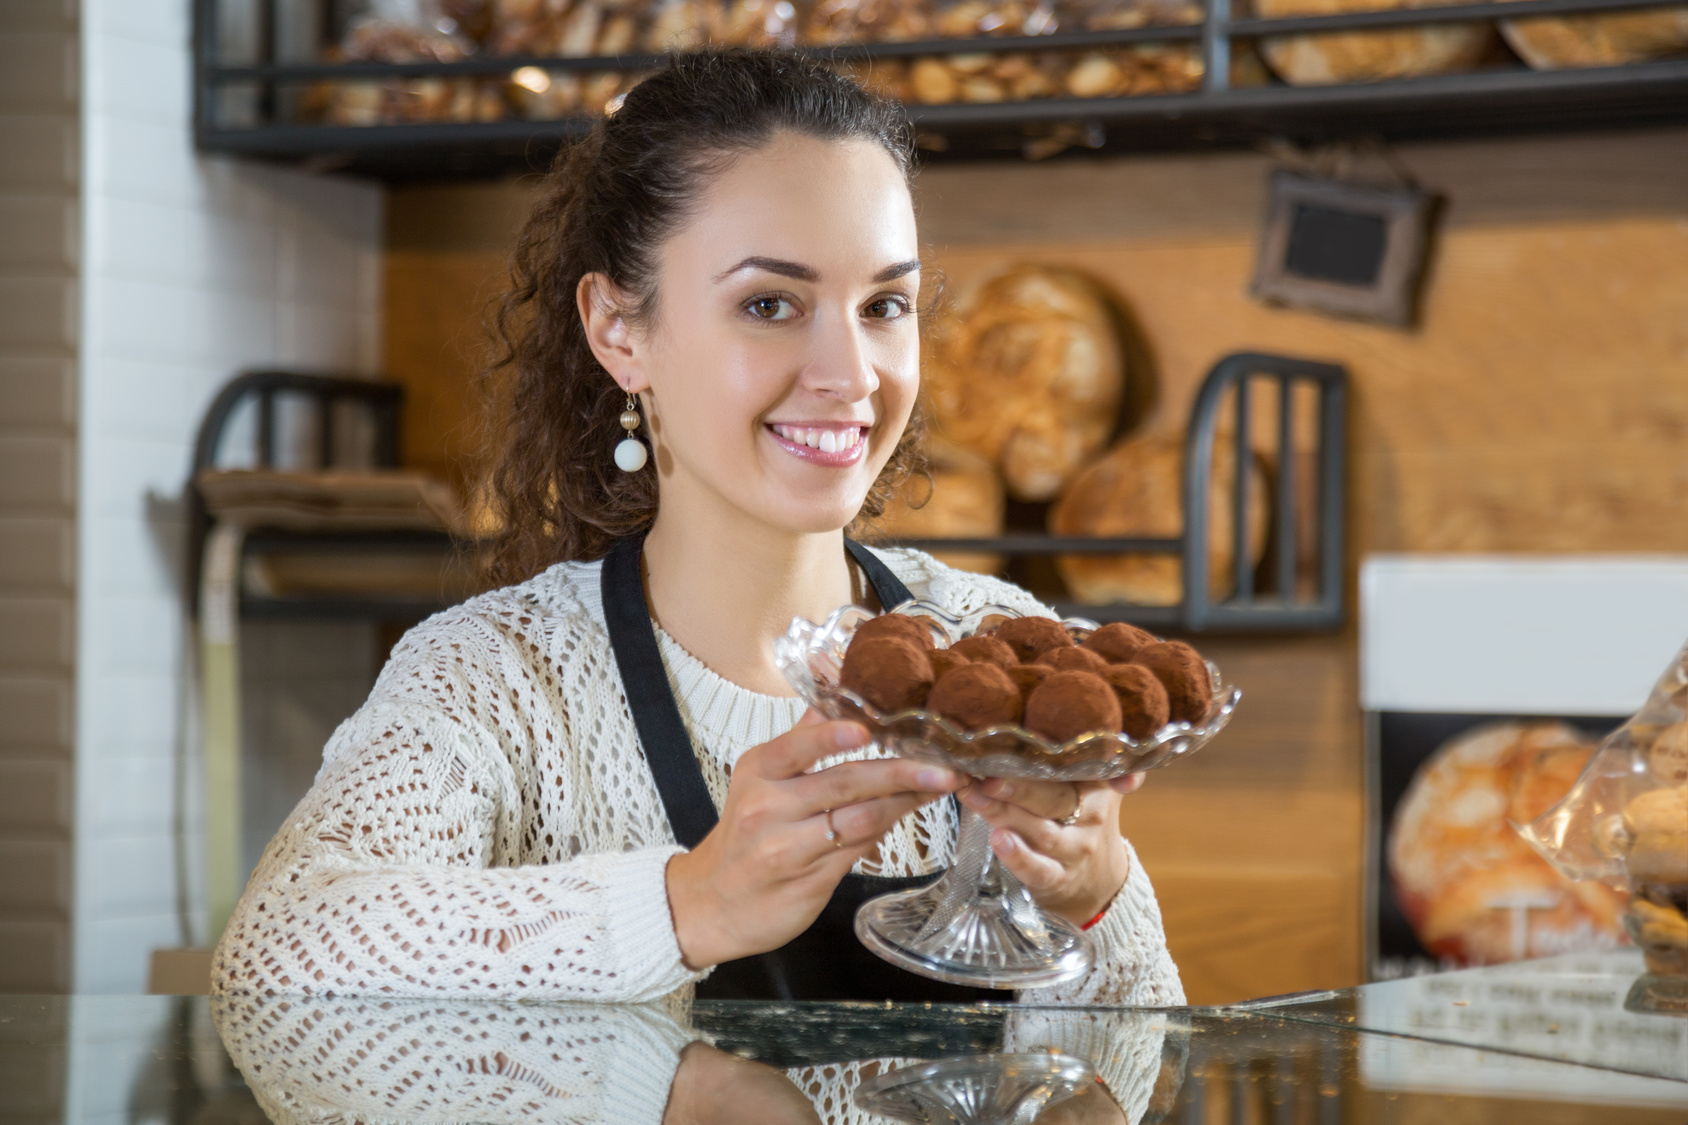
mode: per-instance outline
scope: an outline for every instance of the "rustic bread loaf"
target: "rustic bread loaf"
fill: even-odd
[[[1051,511],[1049,525],[1053,534],[1066,536],[1175,537],[1183,531],[1183,445],[1180,437],[1153,436],[1125,441],[1077,476]],[[1058,556],[1057,568],[1074,597],[1084,602],[1174,605],[1183,600],[1181,562],[1177,555]],[[1209,589],[1215,599],[1233,590],[1235,460],[1233,443],[1222,439],[1216,445],[1210,502]],[[1257,563],[1264,551],[1268,522],[1268,492],[1258,459],[1248,475],[1249,557]]]
[[[1270,67],[1287,83],[1302,86],[1386,80],[1457,72],[1472,68],[1493,42],[1494,32],[1486,23],[1459,23],[1380,31],[1342,32],[1265,37],[1260,43],[1261,51]],[[1273,18],[1407,7],[1435,7],[1438,0],[1255,0],[1259,16]]]

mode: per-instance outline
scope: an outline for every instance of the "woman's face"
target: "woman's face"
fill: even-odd
[[[763,149],[739,157],[709,181],[686,223],[659,249],[656,317],[630,336],[630,352],[644,387],[664,509],[677,502],[712,510],[719,501],[771,527],[801,533],[836,530],[851,521],[900,438],[917,395],[919,358],[916,307],[920,273],[912,201],[899,168],[880,146],[866,141],[836,142],[783,133]]]

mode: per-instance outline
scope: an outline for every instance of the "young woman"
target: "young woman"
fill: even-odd
[[[947,864],[956,826],[953,794],[992,821],[996,852],[1045,907],[1091,929],[1099,964],[1084,979],[1037,994],[1044,1000],[1157,1005],[1183,1002],[1149,881],[1119,831],[1120,797],[1135,784],[974,783],[941,769],[875,755],[862,728],[805,714],[772,663],[771,642],[796,615],[816,620],[849,601],[880,609],[913,593],[959,614],[990,602],[1050,614],[1024,591],[905,550],[869,551],[845,539],[843,528],[878,509],[915,458],[920,276],[908,132],[902,113],[816,63],[777,55],[707,53],[679,59],[629,92],[624,105],[557,164],[521,237],[502,321],[513,404],[493,481],[506,526],[500,560],[518,584],[478,597],[413,629],[395,649],[367,704],[330,739],[316,784],[269,847],[216,951],[215,986],[225,992],[452,994],[636,1001],[695,987],[699,995],[949,999],[972,994],[891,969],[861,948],[849,929],[855,905],[883,889],[933,877]]]

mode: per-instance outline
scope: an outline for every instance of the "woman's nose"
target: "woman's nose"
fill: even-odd
[[[846,318],[830,318],[811,338],[814,351],[804,368],[802,382],[806,389],[848,402],[856,402],[868,397],[879,388],[879,376],[873,365],[862,329],[853,316]]]

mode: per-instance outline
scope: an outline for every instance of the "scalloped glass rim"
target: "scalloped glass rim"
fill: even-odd
[[[1201,723],[1171,722],[1141,743],[1122,733],[1095,732],[1057,745],[1015,724],[965,732],[931,711],[911,710],[885,714],[837,682],[845,649],[857,626],[876,615],[853,604],[833,611],[822,624],[795,617],[786,633],[775,641],[775,662],[800,698],[830,718],[861,722],[888,752],[949,767],[973,776],[1022,777],[1050,780],[1102,780],[1160,767],[1201,747],[1226,725],[1242,693],[1224,682],[1216,665],[1207,662],[1215,700]],[[976,632],[981,621],[993,616],[1020,617],[1020,610],[990,604],[959,618],[930,602],[914,599],[887,611],[926,618],[946,646]],[[1060,622],[1079,641],[1100,627],[1095,621],[1073,617]]]

